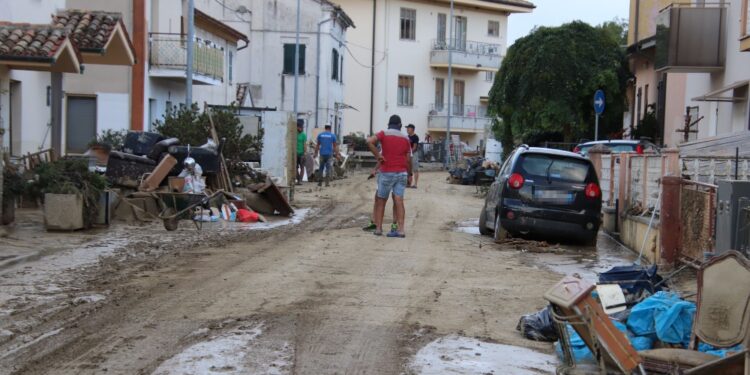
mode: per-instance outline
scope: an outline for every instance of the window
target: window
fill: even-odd
[[[340,57],[339,74],[340,74],[339,81],[339,82],[343,83],[343,70],[344,60],[343,53]]]
[[[467,27],[468,23],[466,17],[459,16],[455,16],[454,25],[454,36],[453,34],[455,49],[461,51],[465,51],[467,43]]]
[[[232,84],[233,80],[233,57],[233,52],[232,51],[228,51],[228,80],[230,85]]]
[[[750,0],[743,0],[742,19],[742,31],[741,29],[742,34],[741,36],[745,37],[750,36]]]
[[[339,55],[337,50],[333,48],[332,53],[332,73],[331,78],[334,80],[339,80]]]
[[[464,110],[465,86],[465,81],[456,80],[454,81],[453,102],[453,114],[459,116],[463,116],[465,111]]]
[[[413,106],[414,88],[414,76],[399,75],[398,80],[397,101],[399,106]]]
[[[488,36],[493,37],[499,37],[500,35],[500,25],[499,21],[494,21],[490,20],[489,22],[488,20]]]
[[[445,82],[443,78],[435,78],[435,110],[441,113],[444,109],[444,94]]]
[[[294,67],[295,63],[294,59],[295,53],[295,44],[284,44],[284,59],[283,74],[294,74]],[[305,72],[305,56],[306,46],[303,44],[299,44],[299,67],[298,74],[303,75]]]
[[[416,10],[407,8],[401,8],[400,13],[400,38],[403,40],[415,40],[416,28]]]
[[[440,13],[438,15],[437,38],[437,40],[439,43],[444,45],[446,39],[447,31],[447,18],[446,14]]]
[[[485,74],[485,81],[488,82],[494,82],[495,72],[490,71],[486,71]]]

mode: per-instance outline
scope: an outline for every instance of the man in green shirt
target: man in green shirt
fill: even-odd
[[[296,172],[297,174],[297,185],[301,185],[303,177],[305,173],[304,157],[306,150],[307,134],[303,131],[304,127],[304,119],[297,119],[297,129],[298,133],[297,138],[297,150],[296,148],[297,156]]]

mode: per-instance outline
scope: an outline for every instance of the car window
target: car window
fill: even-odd
[[[584,161],[576,159],[564,157],[539,154],[524,154],[519,161],[519,167],[524,177],[539,178],[551,180],[578,183],[584,183],[589,173],[590,164]]]
[[[516,152],[517,151],[514,151],[509,154],[500,170],[500,172],[497,177],[498,180],[508,173],[508,170],[512,160]]]
[[[623,145],[616,145],[608,146],[609,149],[614,153],[630,152],[634,152],[636,149],[636,145],[630,144],[627,144]]]
[[[579,153],[583,155],[586,155],[588,152],[593,146],[580,146],[579,149]]]

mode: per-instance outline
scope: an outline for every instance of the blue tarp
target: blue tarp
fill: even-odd
[[[682,301],[678,295],[662,291],[655,294],[644,300],[633,307],[627,321],[627,326],[635,335],[642,336],[648,335],[653,338],[657,338],[656,325],[656,316],[660,315],[668,310],[677,303]]]
[[[717,348],[702,342],[698,344],[698,350],[702,352],[714,355],[720,357],[725,357],[730,354],[738,352],[744,350],[743,345],[739,344],[732,347],[723,349]]]
[[[583,339],[582,339],[571,325],[566,326],[570,340],[571,348],[576,362],[593,361],[593,355],[586,345]],[[628,331],[626,325],[616,321],[612,321],[616,328],[622,332],[625,333],[632,345],[637,351],[653,349],[653,339],[646,337],[637,337]],[[562,349],[558,340],[555,344],[556,351],[559,357],[562,359]]]

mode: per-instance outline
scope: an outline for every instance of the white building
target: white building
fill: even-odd
[[[340,128],[343,123],[344,83],[345,73],[349,66],[345,50],[347,31],[355,25],[341,8],[327,0],[302,0],[300,19],[300,57],[298,81],[298,118],[305,119],[308,133],[327,124]],[[250,51],[239,60],[243,69],[250,70],[247,100],[242,104],[254,107],[271,107],[281,111],[294,112],[294,60],[296,33],[296,0],[279,0],[275,1],[234,1],[234,3],[245,3],[251,12]]]
[[[461,140],[473,147],[478,147],[492,121],[486,116],[489,92],[506,51],[508,17],[514,13],[527,13],[533,10],[534,4],[521,0],[455,0],[453,35],[449,31],[450,0],[428,1],[392,0],[381,1],[361,0],[340,0],[342,6],[359,27],[349,33],[348,53],[352,55],[354,61],[346,69],[345,103],[357,109],[348,111],[344,133],[362,132],[367,134],[384,129],[391,114],[398,114],[406,124],[414,123],[421,138],[428,134],[435,140],[446,137],[447,123],[448,84],[452,84],[452,105],[451,134],[460,134]],[[448,49],[453,49],[453,83],[448,83]]]

